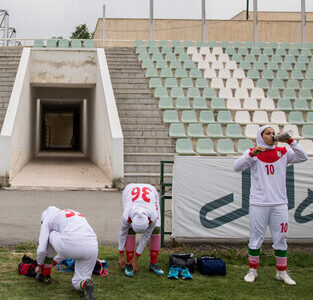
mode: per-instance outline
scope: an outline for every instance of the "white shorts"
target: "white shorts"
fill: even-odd
[[[249,209],[250,227],[250,231],[249,248],[255,250],[260,248],[264,240],[266,232],[267,226],[268,224],[270,229],[272,237],[273,243],[273,248],[276,250],[287,250],[287,243],[286,241],[288,229],[288,208],[287,204],[278,205],[269,207],[250,205]]]

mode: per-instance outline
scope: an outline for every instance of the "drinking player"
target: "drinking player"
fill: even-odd
[[[290,148],[275,146],[274,135],[274,131],[271,126],[267,125],[261,127],[257,134],[257,146],[253,148],[246,150],[241,157],[234,162],[234,170],[238,172],[251,167],[252,185],[250,191],[249,213],[250,221],[249,256],[249,273],[243,278],[247,282],[254,282],[258,275],[257,270],[259,262],[260,248],[264,240],[267,226],[269,224],[273,242],[273,247],[276,258],[276,279],[291,285],[297,284],[287,273],[287,242],[286,242],[288,227],[288,201],[286,191],[286,170],[288,165],[306,161],[308,157],[301,147],[290,136],[279,141],[289,143]]]

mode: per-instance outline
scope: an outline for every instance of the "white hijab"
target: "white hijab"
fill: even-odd
[[[266,128],[273,128],[269,125],[265,125],[265,126],[260,127],[257,133],[256,141],[258,146],[260,146],[270,149],[274,149],[275,147],[275,145],[269,145],[265,143],[263,139],[262,134]]]
[[[60,209],[54,206],[50,206],[42,213],[41,218],[41,222],[43,222],[46,218],[51,216],[59,212],[60,210]]]

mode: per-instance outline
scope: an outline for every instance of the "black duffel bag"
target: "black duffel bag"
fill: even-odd
[[[204,275],[226,275],[226,265],[225,261],[219,258],[212,257],[208,256],[203,256],[199,258],[197,258],[197,266],[200,273]]]
[[[174,254],[170,254],[169,257],[169,266],[170,268],[173,264],[174,265],[181,267],[187,267],[191,273],[192,272],[193,272],[195,268],[195,259],[193,255],[193,253],[189,254],[185,254],[178,253]]]

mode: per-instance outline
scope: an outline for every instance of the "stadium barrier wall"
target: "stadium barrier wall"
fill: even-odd
[[[249,239],[249,195],[251,183],[250,169],[237,173],[233,169],[233,163],[236,158],[196,157],[176,156],[174,160],[172,202],[172,237],[177,238],[225,238],[229,239],[242,238]],[[313,222],[313,182],[312,178],[313,158],[303,163],[287,166],[287,188],[289,215],[288,237],[294,239],[313,238],[312,226]],[[267,230],[267,237],[271,236]]]
[[[32,129],[36,120],[34,108],[31,104],[32,98],[32,93],[30,83],[30,71],[31,59],[30,57],[31,49],[24,47],[21,57],[7,110],[2,129],[0,139],[0,176],[8,176],[12,178],[20,171],[31,158],[33,155],[33,148],[35,135]]]

